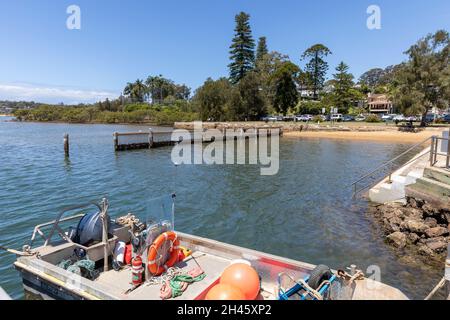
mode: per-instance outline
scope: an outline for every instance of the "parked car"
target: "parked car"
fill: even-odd
[[[270,115],[264,118],[266,119],[263,121],[278,121],[278,117],[276,116]]]
[[[332,120],[330,121],[335,121],[339,122],[343,120],[343,115],[341,114],[332,114],[330,119]]]
[[[296,121],[304,121],[302,122],[312,121],[313,117],[310,115],[298,115],[295,117]]]
[[[419,121],[418,117],[414,116],[409,116],[405,118],[405,121],[414,122]]]
[[[393,121],[398,122],[406,121],[405,120],[406,118],[401,114],[397,115],[396,114],[393,118]]]
[[[425,118],[425,122],[427,123],[431,123],[438,119],[439,119],[439,115],[431,113],[427,113],[429,114],[426,114]]]
[[[363,115],[357,115],[359,116],[355,117],[355,121],[362,122],[366,120],[366,117]]]
[[[381,120],[385,121],[389,121],[393,120],[393,119],[392,115],[386,114],[381,116]]]
[[[295,121],[295,116],[289,115],[291,116],[285,116],[283,117],[283,121],[287,122],[294,121]]]
[[[443,118],[442,118],[444,122],[449,123],[450,123],[450,114],[445,115]]]
[[[346,122],[355,121],[355,117],[350,115],[346,115],[343,117],[343,121]]]

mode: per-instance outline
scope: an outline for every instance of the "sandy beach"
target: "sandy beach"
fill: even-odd
[[[428,128],[420,132],[416,133],[401,132],[392,130],[364,132],[356,131],[306,131],[298,132],[300,131],[284,132],[284,137],[320,138],[335,139],[357,140],[394,142],[418,143],[434,135],[438,135],[440,136],[443,130],[449,130],[442,128]]]

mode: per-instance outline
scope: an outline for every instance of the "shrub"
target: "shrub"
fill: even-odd
[[[369,115],[368,115],[366,119],[366,122],[371,123],[377,123],[382,121],[377,115],[373,114]]]
[[[322,117],[317,115],[313,117],[312,121],[315,123],[322,122],[324,121]]]
[[[304,100],[306,101],[300,101],[296,108],[298,113],[301,114],[306,114],[317,115],[321,114],[322,110],[322,108],[325,106],[319,101]]]

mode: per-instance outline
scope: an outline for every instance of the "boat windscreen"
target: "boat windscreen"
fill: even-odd
[[[174,207],[175,195],[167,195],[162,197],[154,198],[150,199],[145,202],[145,206],[143,216],[143,221],[148,225],[155,224],[160,224],[167,225],[169,222],[170,226],[168,229],[174,230]]]

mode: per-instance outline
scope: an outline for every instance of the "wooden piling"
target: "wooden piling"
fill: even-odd
[[[70,152],[69,147],[69,136],[70,135],[66,134],[64,136],[64,152],[66,157],[69,157]]]
[[[115,151],[118,151],[119,150],[118,141],[118,132],[114,132],[113,137],[114,135],[114,147]]]

